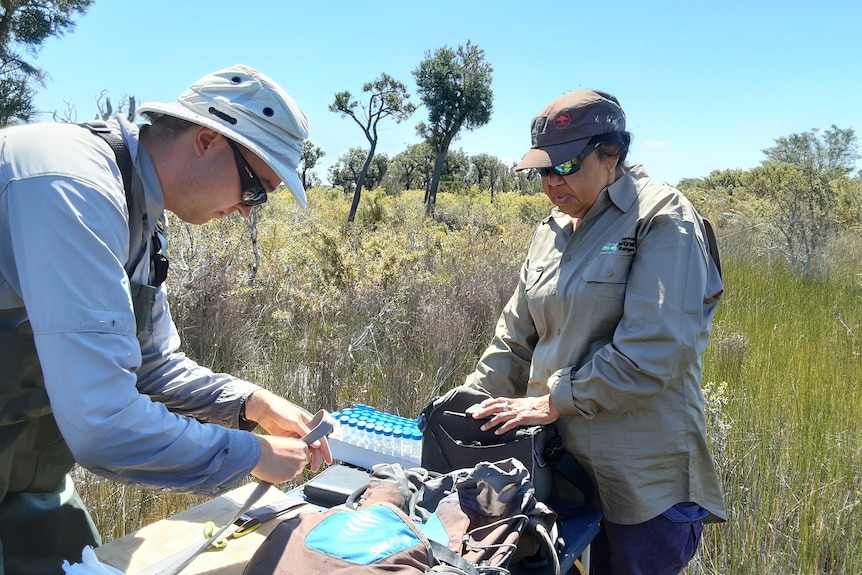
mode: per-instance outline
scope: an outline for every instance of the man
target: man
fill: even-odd
[[[74,461],[100,475],[137,486],[167,491],[217,495],[250,474],[275,484],[293,479],[310,460],[314,470],[332,459],[325,439],[309,447],[297,438],[308,432],[309,412],[251,383],[205,369],[178,352],[179,338],[169,312],[163,280],[166,271],[163,229],[166,209],[188,222],[201,223],[236,212],[245,216],[283,181],[303,207],[306,195],[296,173],[301,144],[307,135],[307,119],[293,99],[267,76],[241,64],[202,77],[174,103],[147,103],[138,110],[152,122],[139,128],[119,117],[108,123],[104,134],[76,124],[35,124],[0,130],[0,551],[0,575],[61,573],[62,559],[77,560],[84,545],[99,543],[98,535],[67,474]],[[270,435],[249,433],[259,423]],[[124,148],[131,165],[124,167]],[[117,152],[109,142],[122,142]]]

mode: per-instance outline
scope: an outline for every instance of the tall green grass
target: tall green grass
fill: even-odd
[[[252,380],[309,408],[337,408],[359,402],[411,417],[433,396],[463,381],[491,337],[497,316],[510,295],[535,224],[549,210],[546,198],[499,194],[492,205],[486,197],[439,196],[435,221],[425,220],[419,194],[408,192],[396,197],[366,192],[354,227],[343,226],[350,201],[335,191],[313,190],[309,210],[300,210],[287,198],[276,196],[260,211],[259,244],[261,267],[252,283],[248,275],[253,261],[246,224],[235,218],[200,227],[172,226],[170,298],[187,353],[206,365]],[[719,230],[726,290],[715,319],[714,337],[704,357],[704,382],[711,442],[726,494],[729,522],[706,527],[704,541],[687,574],[848,574],[862,571],[862,318],[862,239],[851,234],[836,242],[824,280],[800,282],[761,245],[759,230],[730,222]],[[82,473],[83,492],[107,540],[200,500],[166,497],[119,487]],[[111,520],[117,508],[125,510],[122,521]]]
[[[716,318],[713,341],[705,356],[705,381],[725,382],[721,428],[713,426],[717,460],[724,482],[730,517],[729,523],[707,531],[704,546],[691,573],[769,574],[774,573],[837,574],[862,572],[862,355],[862,288],[851,267],[825,281],[797,281],[783,264],[770,266],[753,249],[750,258],[729,248],[725,264],[726,292]],[[856,255],[862,245],[856,238]]]

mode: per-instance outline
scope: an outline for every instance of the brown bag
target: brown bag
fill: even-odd
[[[441,475],[419,468],[406,469],[397,464],[374,465],[367,489],[358,501],[358,509],[345,506],[314,514],[307,514],[281,523],[258,550],[244,571],[245,575],[356,575],[434,573],[465,573],[472,575],[497,569],[506,569],[515,556],[521,534],[527,531],[540,532],[552,558],[556,559],[552,534],[556,518],[549,508],[536,500],[526,469],[515,458],[494,463],[484,462],[472,468]],[[549,570],[536,573],[559,573],[559,565],[552,563]]]

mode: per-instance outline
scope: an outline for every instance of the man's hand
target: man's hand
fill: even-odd
[[[275,484],[283,483],[292,479],[301,473],[311,457],[309,448],[302,440],[290,437],[282,437],[270,435],[256,435],[260,448],[260,460],[251,473],[260,480]]]
[[[292,438],[296,441],[272,442],[266,447],[261,443],[261,460],[255,470],[262,466],[274,473],[274,468],[265,461],[265,457],[274,458],[276,462],[281,458],[285,458],[284,464],[290,466],[292,461],[302,461],[299,467],[290,479],[300,472],[310,456],[312,470],[316,472],[320,469],[323,463],[332,464],[332,457],[328,443],[325,438],[312,443],[307,449],[297,451],[300,445],[305,446],[299,439],[310,431],[308,424],[313,416],[300,407],[271,392],[262,389],[253,393],[246,402],[245,418],[256,422],[270,434],[272,439],[281,439]],[[252,471],[258,478],[264,478]],[[259,436],[261,440],[267,436]],[[265,455],[266,448],[269,452]]]
[[[485,431],[496,427],[495,434],[500,435],[512,429],[523,426],[548,424],[557,420],[561,415],[551,399],[550,395],[516,398],[497,397],[484,400],[473,414],[473,419],[489,419],[480,428]]]

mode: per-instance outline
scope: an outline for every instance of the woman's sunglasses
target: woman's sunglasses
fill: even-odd
[[[542,177],[546,177],[552,172],[558,175],[563,176],[574,174],[580,170],[584,159],[587,156],[597,148],[602,142],[598,142],[593,145],[590,145],[575,158],[549,168],[537,168]]]
[[[246,206],[253,206],[261,204],[267,201],[267,193],[259,179],[234,142],[227,138],[226,140],[234,152],[235,161],[240,178],[242,193],[242,203]]]

